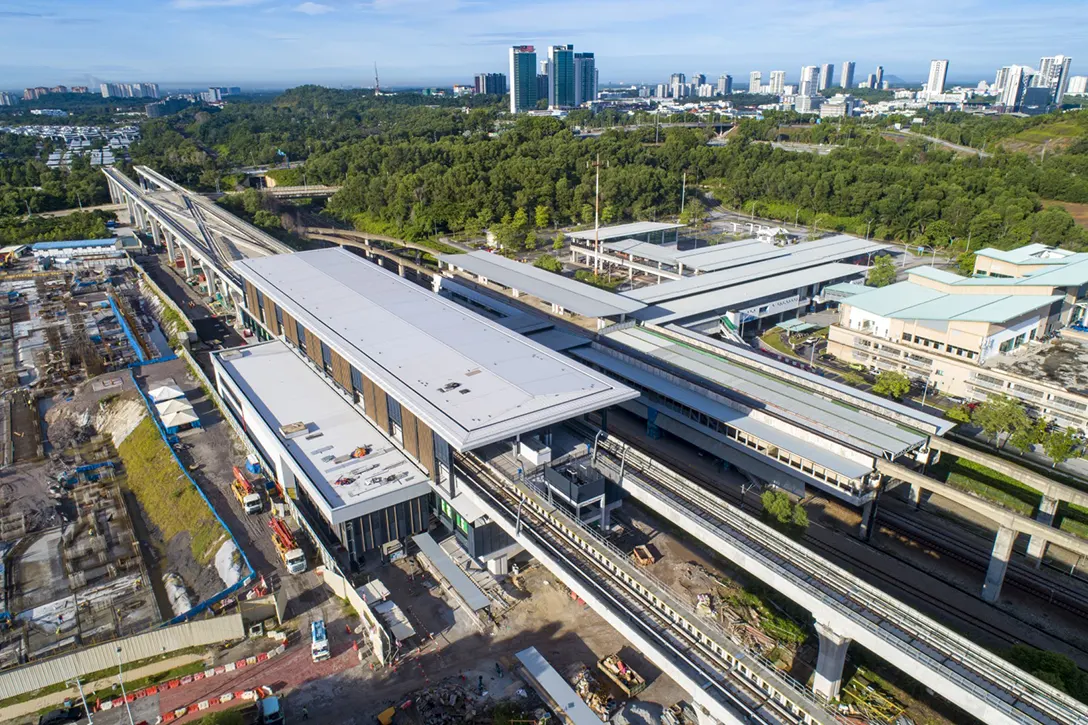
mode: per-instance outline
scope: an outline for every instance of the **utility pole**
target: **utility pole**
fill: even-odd
[[[599,234],[599,225],[600,165],[600,156],[598,152],[594,165],[596,174],[595,187],[595,204],[594,208],[595,222],[595,241],[594,248],[596,253],[594,263],[594,273],[599,274],[601,266],[601,262],[600,258],[601,252]]]
[[[380,96],[381,94],[380,88],[380,84],[376,62],[374,63],[375,79],[375,89],[374,96]]]
[[[684,212],[685,205],[686,201],[686,170],[682,176],[682,188],[681,211],[681,217]]]

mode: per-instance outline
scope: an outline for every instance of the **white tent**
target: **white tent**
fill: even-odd
[[[158,403],[164,401],[186,397],[184,393],[176,384],[172,378],[155,383],[149,390],[148,393],[154,403]]]
[[[198,423],[199,419],[191,407],[186,410],[181,410],[161,415],[163,426],[169,429],[175,429],[185,425],[190,425]]]
[[[188,400],[180,399],[174,399],[160,402],[155,405],[156,409],[160,416],[178,412],[190,411],[194,410]]]

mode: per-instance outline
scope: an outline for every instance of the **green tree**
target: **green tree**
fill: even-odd
[[[1040,650],[1027,645],[1015,645],[1006,652],[1005,657],[1008,661],[1051,685],[1084,702],[1088,702],[1088,673],[1080,669],[1072,659],[1059,653]]]
[[[523,208],[518,208],[514,214],[511,222],[514,229],[517,233],[523,235],[528,231],[530,226],[528,216],[526,212]]]
[[[972,422],[980,428],[984,434],[992,437],[994,442],[1000,449],[1005,443],[999,443],[999,437],[1017,429],[1028,425],[1028,417],[1023,407],[1018,401],[1003,395],[996,395],[990,397],[976,407],[972,414]]]
[[[562,232],[557,232],[554,240],[552,245],[552,249],[556,251],[561,251],[564,247],[564,237]]]
[[[907,376],[901,373],[893,371],[883,371],[877,377],[872,388],[872,392],[881,395],[898,400],[910,392],[911,387],[911,383]]]
[[[1047,433],[1047,423],[1043,418],[1032,420],[1020,421],[1020,426],[1011,431],[1008,441],[1008,444],[1020,451],[1021,455],[1031,449],[1031,447],[1044,441]]]
[[[761,500],[764,518],[774,526],[796,536],[803,533],[809,522],[807,514],[801,505],[793,503],[789,495],[784,492],[768,489],[761,494]]]
[[[971,423],[971,410],[965,405],[958,405],[946,411],[946,417],[951,420],[960,423]]]
[[[867,277],[867,282],[870,286],[877,287],[883,287],[891,284],[895,282],[897,274],[897,270],[890,256],[886,255],[881,255],[874,258],[872,267],[869,270]]]
[[[1049,431],[1042,440],[1044,452],[1052,461],[1052,466],[1056,467],[1073,456],[1078,444],[1076,430],[1070,427],[1063,430]]]
[[[562,263],[555,257],[549,254],[541,254],[534,262],[534,266],[555,273],[561,273],[563,269]]]
[[[973,275],[975,267],[976,257],[975,253],[965,253],[959,255],[957,258],[957,268],[961,275],[968,276]]]
[[[535,227],[538,229],[545,229],[551,222],[551,214],[549,208],[543,205],[537,205],[535,211],[534,217]]]

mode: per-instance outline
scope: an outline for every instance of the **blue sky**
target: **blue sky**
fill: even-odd
[[[596,52],[602,82],[665,80],[670,72],[728,74],[744,85],[750,70],[785,69],[792,80],[804,65],[855,60],[860,78],[882,63],[886,73],[910,80],[924,79],[930,58],[950,58],[949,80],[992,79],[996,67],[1012,63],[1036,65],[1041,55],[1073,55],[1073,73],[1088,73],[1088,17],[1083,0],[767,0],[740,2],[717,0],[0,0],[0,88],[107,81],[149,80],[168,85],[222,84],[279,87],[311,82],[333,85],[371,86],[375,60],[384,86],[469,82],[474,72],[506,70],[508,46],[516,42],[546,45],[571,42],[578,49]]]

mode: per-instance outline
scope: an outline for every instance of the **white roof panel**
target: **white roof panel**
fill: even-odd
[[[591,318],[610,317],[629,313],[642,308],[644,304],[576,280],[527,264],[508,259],[497,254],[478,251],[464,254],[441,255],[437,258],[445,264],[466,270],[510,288],[519,290],[547,302],[557,304],[570,311]]]
[[[217,364],[254,409],[302,474],[298,480],[327,520],[334,525],[429,493],[431,489],[427,474],[397,448],[356,408],[350,404],[283,342],[274,341],[216,353]],[[307,435],[287,439],[278,432],[281,426],[300,422],[307,427]],[[370,447],[367,456],[336,461],[352,454],[358,447]],[[396,476],[393,481],[375,479]]]
[[[650,222],[636,222],[599,228],[596,232],[592,229],[566,233],[567,237],[584,241],[593,241],[597,239],[604,241],[616,239],[622,239],[655,232],[661,232],[683,228],[685,224]]]
[[[233,262],[234,269],[360,371],[412,412],[459,451],[465,451],[637,397],[637,392],[390,272],[341,248],[333,248]]]

